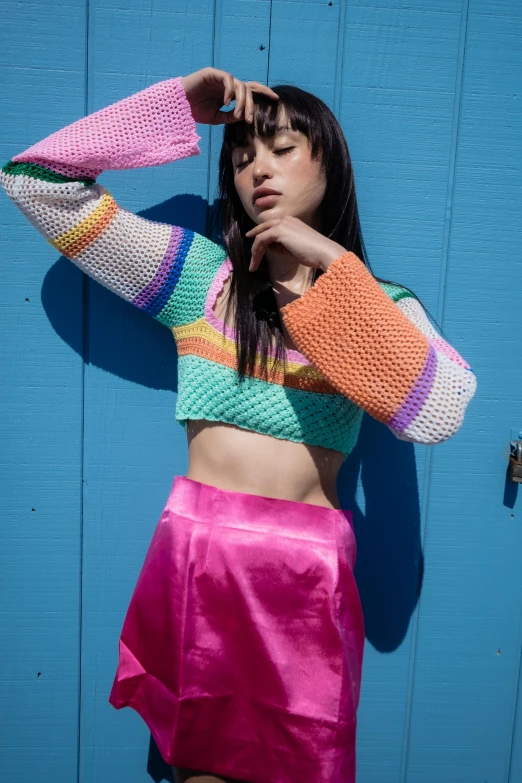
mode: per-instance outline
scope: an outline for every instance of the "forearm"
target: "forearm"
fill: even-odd
[[[182,276],[202,254],[210,260],[223,256],[222,249],[206,238],[180,227],[145,219],[119,206],[105,187],[94,180],[102,170],[158,165],[199,153],[195,122],[181,82],[181,76],[159,83],[66,126],[12,159],[0,170],[0,182],[10,198],[46,240],[95,280],[168,326],[175,322],[175,291]]]
[[[175,77],[154,84],[132,95],[84,117],[57,131],[12,158],[13,163],[35,163],[74,178],[96,178],[103,170],[118,169],[127,169],[164,164],[188,156],[201,154],[197,143],[200,141],[182,83],[182,77]]]
[[[352,253],[344,253],[332,262],[325,272],[305,295],[282,308],[283,319],[296,345],[333,385],[376,419],[389,426],[399,438],[433,444],[449,437],[460,427],[466,406],[475,391],[476,380],[469,366],[452,347],[417,324],[387,295],[363,263]],[[440,413],[441,404],[447,408]],[[414,426],[422,420],[422,427]]]

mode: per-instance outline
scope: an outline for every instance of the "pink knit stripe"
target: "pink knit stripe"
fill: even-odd
[[[222,289],[225,282],[233,268],[231,260],[227,257],[219,269],[210,287],[206,298],[205,309],[205,318],[210,325],[222,334],[231,339],[236,340],[236,332],[235,328],[231,327],[215,315],[213,308],[218,296]],[[286,356],[289,361],[308,366],[312,363],[299,351],[292,349],[286,349]],[[268,355],[274,359],[276,352],[275,347],[269,347],[268,351]]]
[[[158,82],[128,97],[86,116],[59,130],[12,158],[16,162],[32,162],[51,167],[63,174],[74,176],[71,172],[95,178],[104,170],[127,169],[160,165],[193,155],[200,155],[198,143],[201,138],[196,131],[196,126],[180,77]]]
[[[467,369],[470,369],[470,365],[466,362],[458,352],[442,338],[430,338],[430,341],[436,350],[444,354],[459,365]]]

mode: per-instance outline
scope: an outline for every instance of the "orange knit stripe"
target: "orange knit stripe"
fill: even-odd
[[[332,387],[325,379],[310,377],[309,367],[302,365],[298,371],[285,374],[274,362],[272,368],[268,364],[268,381],[288,388],[324,394],[338,394],[337,390]],[[237,358],[228,351],[201,337],[184,337],[177,339],[176,344],[179,357],[191,354],[225,366],[237,371]],[[252,377],[264,380],[266,379],[261,370],[259,357],[258,356]],[[281,367],[283,363],[278,363]]]
[[[423,369],[429,352],[429,340],[408,318],[382,289],[371,273],[355,254],[348,252],[334,260],[326,271],[304,295],[281,308],[281,315],[298,349],[315,365],[333,386],[379,421],[386,423],[398,411]]]
[[[80,223],[51,242],[53,246],[67,257],[76,257],[91,244],[106,228],[114,218],[118,210],[118,205],[109,193],[105,193],[99,205],[83,220]]]

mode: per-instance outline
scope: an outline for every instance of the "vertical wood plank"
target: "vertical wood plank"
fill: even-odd
[[[504,783],[509,777],[520,661],[522,590],[521,572],[522,528],[513,485],[505,484],[510,433],[522,429],[520,302],[522,298],[522,280],[516,272],[520,241],[520,207],[522,191],[522,112],[520,107],[522,10],[517,2],[472,0],[469,4],[453,198],[451,204],[448,257],[444,293],[444,326],[457,345],[465,345],[468,359],[478,376],[478,393],[468,412],[463,433],[434,452],[428,519],[428,560],[420,619],[407,781],[422,782],[475,780]]]
[[[118,640],[126,610],[153,532],[169,494],[174,475],[186,473],[187,449],[185,432],[174,419],[177,383],[175,345],[169,330],[102,287],[89,280],[89,351],[85,382],[85,476],[82,673],[81,752],[80,780],[86,783],[148,781],[149,729],[133,709],[116,710],[107,702],[117,664]],[[209,0],[199,0],[180,8],[168,2],[155,2],[153,9],[147,3],[134,2],[109,6],[102,2],[91,2],[89,37],[89,113],[163,79],[188,74],[211,63],[213,6]],[[205,233],[207,203],[208,127],[198,125],[202,155],[164,166],[102,173],[99,178],[120,205],[151,219],[176,224]]]
[[[77,781],[82,464],[82,273],[66,259],[60,257],[2,192],[1,201],[1,266],[0,303],[2,387],[0,431],[1,446],[0,605],[0,702],[1,706],[0,765],[2,779],[14,783],[38,782]],[[0,147],[3,166],[9,159],[52,132],[82,116],[85,109],[85,0],[67,0],[58,7],[31,2],[20,5],[4,4],[2,11],[2,59]]]
[[[438,298],[443,272],[443,252],[447,194],[452,155],[452,139],[461,21],[461,2],[450,0],[434,5],[425,0],[410,3],[358,0],[347,5],[342,54],[341,87],[339,91],[340,118],[351,151],[355,172],[363,231],[374,273],[412,288],[435,318],[438,314]],[[410,707],[415,666],[418,607],[411,607],[409,622],[401,632],[398,618],[412,599],[390,584],[388,589],[396,595],[395,606],[377,598],[386,586],[375,587],[375,564],[382,555],[368,525],[378,529],[380,516],[386,519],[381,535],[389,541],[390,551],[383,574],[393,576],[398,547],[407,547],[413,559],[414,543],[423,548],[432,456],[428,447],[391,444],[405,474],[397,491],[390,484],[388,501],[375,511],[375,498],[360,498],[372,511],[361,519],[358,575],[368,628],[359,719],[358,748],[358,774],[362,783],[380,780],[403,781],[407,759]],[[406,483],[416,488],[400,499]],[[375,426],[369,430],[371,438],[380,437]],[[387,470],[379,452],[379,471]],[[376,485],[367,483],[370,493],[378,491]],[[404,566],[414,570],[414,562]],[[365,492],[359,485],[359,498]]]

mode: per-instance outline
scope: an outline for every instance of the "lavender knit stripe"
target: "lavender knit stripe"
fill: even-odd
[[[184,229],[173,225],[168,246],[163,259],[154,277],[147,285],[131,302],[139,308],[144,308],[154,299],[161,289],[175,260],[179,246],[183,237]]]
[[[414,386],[397,412],[386,425],[399,432],[403,432],[407,427],[415,418],[425,401],[432,387],[435,376],[437,361],[436,352],[430,341],[429,349],[424,368]]]

